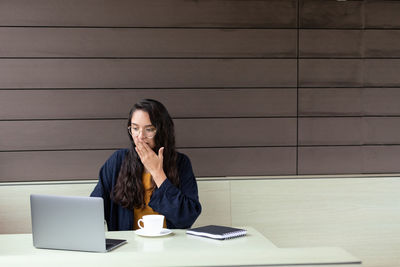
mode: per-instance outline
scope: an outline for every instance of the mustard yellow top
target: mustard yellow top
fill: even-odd
[[[133,229],[135,230],[139,229],[138,223],[138,220],[142,218],[142,216],[146,215],[155,214],[159,214],[159,213],[153,210],[148,204],[150,201],[151,196],[153,192],[154,188],[152,188],[152,178],[150,173],[148,173],[144,172],[142,176],[142,180],[145,192],[144,197],[145,207],[140,209],[138,209],[134,208],[134,218]],[[166,228],[166,222],[164,218],[164,226],[162,227]]]

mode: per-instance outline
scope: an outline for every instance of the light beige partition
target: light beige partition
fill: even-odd
[[[363,266],[400,266],[400,234],[400,178],[387,178],[383,177],[373,178],[346,178],[318,179],[314,176],[314,179],[289,179],[251,180],[231,181],[232,225],[246,224],[254,227],[266,236],[279,247],[340,246],[363,260]]]
[[[199,178],[198,183],[200,200],[204,209],[194,226],[213,224],[254,227],[279,247],[315,247],[328,246],[341,247],[363,261],[363,266],[374,267],[399,267],[400,235],[400,181],[399,177],[370,176],[350,177],[341,176],[331,177],[278,177],[239,177]],[[29,194],[34,193],[68,195],[89,195],[96,181],[88,181],[13,183],[0,183],[0,233],[30,233]]]

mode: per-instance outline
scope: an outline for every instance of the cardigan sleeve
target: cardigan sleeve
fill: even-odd
[[[99,179],[94,189],[90,195],[92,197],[99,197],[103,198],[104,206],[104,216],[108,226],[109,230],[115,230],[116,221],[117,217],[113,212],[115,205],[110,196],[112,191],[120,169],[126,150],[119,150],[114,152],[101,168],[99,172]]]
[[[150,200],[149,205],[152,209],[165,216],[168,228],[190,228],[200,214],[201,212],[201,205],[198,196],[198,189],[196,181],[189,158],[183,154],[179,153],[178,167],[179,173],[180,184],[179,188],[172,184],[169,179],[166,179],[159,188],[154,190]]]

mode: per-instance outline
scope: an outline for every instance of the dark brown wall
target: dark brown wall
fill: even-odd
[[[144,97],[158,99],[166,105],[175,120],[178,149],[190,156],[197,176],[273,175],[371,173],[387,173],[400,172],[396,159],[400,156],[400,52],[399,1],[350,1],[346,2],[298,0],[237,1],[185,1],[171,0],[149,1],[99,1],[5,0],[0,3],[0,181],[95,179],[100,166],[115,149],[128,146],[124,120],[132,104]]]

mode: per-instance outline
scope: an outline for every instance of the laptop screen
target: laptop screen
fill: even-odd
[[[61,196],[44,195],[32,194],[30,198],[31,204],[31,217],[32,225],[33,245],[37,248],[59,249],[102,252],[106,251],[106,244],[104,226],[104,218],[103,199],[95,197]]]

